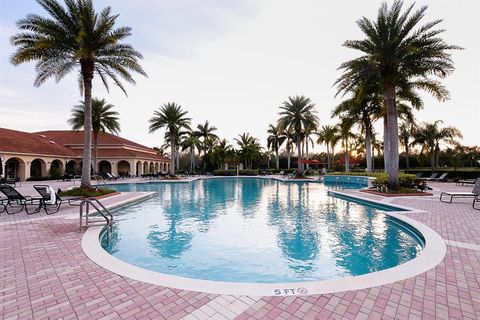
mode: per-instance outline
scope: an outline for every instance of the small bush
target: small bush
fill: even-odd
[[[214,176],[236,176],[237,172],[236,170],[215,170],[213,173]],[[255,176],[259,174],[259,171],[257,170],[252,170],[246,169],[248,170],[239,170],[239,175],[246,176]]]
[[[59,194],[61,196],[74,196],[91,197],[95,197],[102,196],[108,194],[115,193],[116,191],[111,189],[101,188],[93,188],[89,189],[83,188],[76,188],[70,190],[64,191],[60,191]]]

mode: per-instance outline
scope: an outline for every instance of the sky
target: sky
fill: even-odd
[[[114,13],[119,14],[118,26],[131,26],[133,35],[125,40],[144,55],[141,64],[149,76],[134,75],[137,85],[126,85],[128,97],[114,85],[107,93],[97,78],[94,82],[93,96],[106,99],[120,114],[121,136],[150,147],[163,145],[163,132],[148,134],[148,121],[163,103],[175,101],[188,111],[194,126],[207,120],[218,129],[217,134],[234,144],[233,139],[243,132],[248,132],[265,144],[268,124],[276,122],[281,103],[291,95],[306,95],[315,103],[321,125],[334,124],[337,120],[330,117],[331,111],[343,97],[335,97],[336,89],[333,85],[341,73],[337,68],[344,61],[356,57],[359,53],[341,46],[344,41],[364,38],[355,22],[363,16],[374,19],[381,2],[374,0],[229,0],[118,0],[114,1],[94,0],[97,11],[110,5]],[[8,60],[15,49],[10,43],[10,37],[17,32],[15,22],[30,13],[48,16],[34,0],[0,0],[0,127],[30,132],[69,129],[67,123],[72,107],[82,99],[77,84],[77,73],[71,74],[58,83],[51,79],[38,88],[34,88],[35,64],[29,63],[14,67]],[[441,35],[447,43],[462,46],[464,50],[451,52],[457,70],[441,82],[450,90],[450,100],[442,103],[422,92],[425,108],[415,114],[419,121],[443,120],[444,124],[458,127],[464,135],[463,145],[480,145],[480,25],[476,22],[480,7],[480,0],[416,1],[416,6],[429,5],[424,22],[440,19],[444,20],[440,26],[447,31]],[[382,136],[380,122],[375,126]],[[324,148],[316,147],[315,152]]]

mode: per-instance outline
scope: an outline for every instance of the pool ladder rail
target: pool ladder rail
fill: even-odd
[[[83,228],[87,228],[93,226],[99,226],[106,225],[107,237],[109,241],[111,234],[112,230],[114,221],[113,220],[113,216],[109,210],[96,198],[88,198],[83,200],[80,204],[80,222],[79,229],[81,232]],[[102,216],[104,220],[99,221],[99,220],[90,221],[89,216],[91,212],[90,207],[91,207],[95,210],[93,211],[98,213]],[[83,223],[84,218],[85,216],[85,223]]]

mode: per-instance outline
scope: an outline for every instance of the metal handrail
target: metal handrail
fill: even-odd
[[[85,226],[88,227],[88,221],[90,210],[91,205],[106,221],[106,225],[108,233],[107,239],[110,240],[110,236],[113,226],[113,216],[109,210],[96,198],[88,198],[83,200],[80,204],[80,224],[79,229],[82,230],[83,226],[83,220],[84,206],[85,208]]]

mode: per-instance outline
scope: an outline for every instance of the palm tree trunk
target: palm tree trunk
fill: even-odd
[[[431,168],[432,174],[435,168],[435,149],[433,146],[430,150],[430,151]]]
[[[372,146],[371,150],[372,154],[372,173],[375,169],[375,148]]]
[[[308,135],[306,138],[306,152],[305,157],[308,161],[309,158],[309,154],[308,156],[309,152],[308,141]],[[307,162],[306,167],[306,169],[309,170],[309,165]]]
[[[331,162],[330,164],[332,169],[335,161],[335,150],[334,152],[335,148],[334,145],[332,145],[331,150]]]
[[[276,168],[278,171],[279,167],[279,153],[278,146],[275,150],[276,154]]]
[[[287,147],[287,169],[290,169],[291,165],[291,158],[290,147]],[[288,145],[288,142],[287,143]]]
[[[93,159],[92,163],[93,169],[93,174],[95,174],[97,173],[97,169],[98,145],[98,132],[93,132],[93,142],[94,146],[93,151]]]
[[[175,171],[175,157],[174,134],[174,129],[170,129],[170,143],[171,151],[170,164],[170,168],[169,173],[173,175]]]
[[[408,141],[406,141],[405,148],[405,152],[406,168],[406,173],[410,172],[409,171],[409,150]]]
[[[84,93],[85,101],[85,107],[84,114],[85,112],[84,125],[84,146],[82,164],[81,188],[91,188],[91,181],[90,177],[91,173],[91,151],[92,143],[91,139],[92,127],[92,90],[93,68],[93,64],[87,62],[81,61],[81,72],[83,76]]]
[[[365,142],[366,162],[366,167],[367,165],[366,171],[368,172],[372,172],[372,158],[371,149],[372,151],[371,144],[371,130],[368,126],[368,128],[366,128],[365,137]]]
[[[302,173],[302,165],[301,161],[302,155],[301,157],[302,152],[301,145],[301,138],[299,133],[297,133],[297,157],[298,155],[297,164],[297,169],[298,173]]]
[[[349,164],[349,151],[348,138],[345,142],[345,172],[349,172],[350,171]]]
[[[327,169],[330,169],[330,156],[329,143],[326,143],[327,151]]]
[[[385,95],[387,114],[388,136],[389,145],[388,150],[388,165],[387,169],[389,185],[394,189],[398,188],[399,184],[398,178],[399,162],[399,152],[398,145],[399,141],[398,136],[398,127],[397,112],[395,102],[395,86],[391,86],[386,90]]]
[[[388,121],[387,116],[386,114],[383,118],[384,126],[383,139],[384,143],[383,147],[384,167],[384,171],[387,171],[388,166],[389,148],[390,147],[389,143],[388,126]]]

